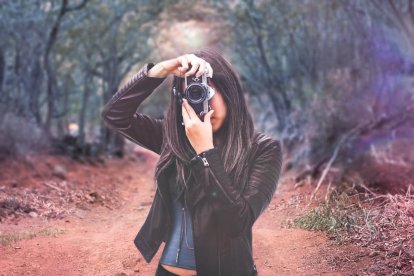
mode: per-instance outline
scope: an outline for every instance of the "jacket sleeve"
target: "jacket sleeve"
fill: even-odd
[[[276,189],[282,165],[282,153],[280,141],[268,138],[260,147],[255,159],[249,165],[250,175],[246,186],[243,192],[236,188],[237,184],[225,170],[224,165],[219,152],[216,148],[211,149],[202,153],[205,160],[199,160],[193,166],[194,172],[197,177],[201,178],[205,177],[205,170],[209,171],[207,183],[204,187],[206,193],[212,202],[215,210],[215,215],[221,228],[227,235],[235,237],[240,235],[247,230],[251,228],[257,219],[268,206]]]
[[[117,131],[123,136],[135,143],[152,151],[160,154],[162,139],[162,123],[163,119],[159,119],[153,118],[147,115],[138,113],[137,110],[140,104],[163,82],[165,78],[148,77],[148,70],[155,64],[149,63],[143,67],[123,86],[116,92],[103,108],[101,115],[102,119],[108,127]]]

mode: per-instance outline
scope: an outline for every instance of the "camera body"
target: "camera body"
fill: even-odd
[[[195,75],[189,76],[184,79],[186,88],[183,94],[185,98],[192,107],[198,116],[201,117],[212,109],[209,105],[209,100],[213,97],[215,93],[214,89],[207,84],[207,77],[204,73],[201,77],[196,77]],[[174,95],[178,100],[179,103],[182,104],[182,99],[183,97],[181,93],[182,89],[178,89],[174,85],[173,91]],[[182,78],[178,81],[181,82]]]

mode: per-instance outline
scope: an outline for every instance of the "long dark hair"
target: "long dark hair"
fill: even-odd
[[[207,61],[213,69],[213,73],[212,82],[221,93],[227,106],[227,115],[225,121],[219,131],[223,138],[220,148],[221,157],[224,163],[224,167],[225,171],[235,177],[236,183],[240,183],[247,157],[253,141],[254,129],[253,121],[246,104],[240,78],[231,65],[218,50],[210,48],[197,51],[193,54]],[[163,125],[163,143],[156,171],[154,178],[157,178],[162,171],[171,165],[175,165],[177,172],[177,181],[185,186],[190,173],[188,163],[196,154],[191,145],[186,135],[184,127],[180,124],[183,120],[181,110],[181,106],[177,104],[176,100],[171,92],[171,99],[169,109]],[[182,79],[174,76],[173,85]]]

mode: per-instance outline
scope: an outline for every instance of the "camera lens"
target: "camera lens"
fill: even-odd
[[[193,85],[187,88],[187,97],[190,102],[194,102],[194,103],[203,101],[205,99],[206,95],[205,89],[199,85]]]
[[[202,89],[199,87],[192,87],[189,91],[189,97],[190,97],[195,100],[200,99],[202,97],[203,93]]]

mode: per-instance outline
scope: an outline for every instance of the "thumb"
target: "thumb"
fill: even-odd
[[[206,122],[210,123],[210,119],[212,114],[213,114],[214,110],[210,110],[205,116],[204,118],[204,122]]]

